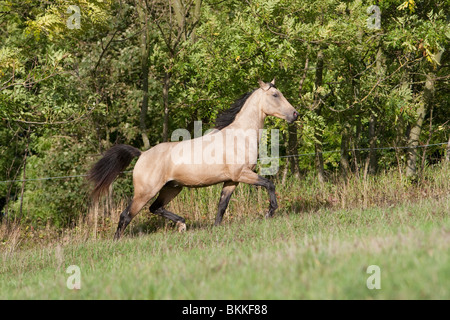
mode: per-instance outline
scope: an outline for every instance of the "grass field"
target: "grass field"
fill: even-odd
[[[130,234],[119,242],[103,239],[76,239],[65,244],[58,242],[22,249],[9,250],[5,248],[0,252],[2,261],[0,268],[0,299],[450,299],[450,201],[447,193],[444,197],[420,199],[391,206],[346,209],[322,208],[304,213],[293,213],[283,209],[274,219],[265,220],[258,216],[242,217],[227,220],[224,225],[214,228],[207,224],[190,224],[186,233],[178,234],[169,226],[150,233]],[[69,276],[65,269],[70,265],[80,266],[81,290],[69,290],[65,284]],[[380,269],[380,289],[368,289],[366,283],[371,274],[366,272],[369,265],[377,265]]]

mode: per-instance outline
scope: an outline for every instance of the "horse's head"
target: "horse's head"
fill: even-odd
[[[262,91],[261,96],[261,104],[262,110],[265,114],[269,116],[274,116],[286,120],[290,123],[293,123],[298,117],[298,113],[295,109],[287,100],[283,95],[275,86],[275,78],[272,82],[266,83],[260,80],[259,79],[259,84]]]

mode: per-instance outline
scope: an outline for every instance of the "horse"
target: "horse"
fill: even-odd
[[[186,231],[185,219],[166,209],[165,206],[179,194],[183,187],[196,188],[223,183],[215,224],[220,225],[233,192],[240,182],[264,187],[270,196],[269,207],[266,217],[272,217],[278,207],[274,185],[272,181],[254,172],[258,153],[258,145],[266,116],[274,116],[292,123],[298,119],[298,113],[277,88],[274,80],[268,83],[258,80],[259,87],[241,97],[228,109],[218,115],[215,122],[215,128],[209,133],[194,139],[161,143],[143,152],[134,147],[122,144],[114,146],[105,152],[103,157],[88,171],[88,177],[95,185],[92,194],[93,200],[97,199],[108,190],[109,185],[113,182],[120,172],[124,171],[135,157],[139,157],[133,169],[133,180],[134,194],[132,200],[121,214],[114,237],[117,241],[122,236],[126,227],[145,205],[158,194],[157,199],[150,205],[150,212],[175,222],[179,232]],[[237,137],[242,143],[234,143]]]

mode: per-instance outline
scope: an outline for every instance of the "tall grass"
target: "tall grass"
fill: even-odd
[[[450,193],[450,166],[445,162],[440,165],[426,168],[417,183],[406,180],[394,169],[364,178],[353,175],[347,180],[342,180],[337,174],[330,176],[327,182],[320,184],[315,177],[314,172],[300,178],[289,177],[284,184],[274,179],[279,206],[276,215],[302,214],[311,213],[325,209],[336,210],[348,210],[357,208],[392,207],[405,203],[413,203],[426,198],[436,198],[448,197]],[[127,206],[129,199],[114,199],[107,202],[109,206],[92,207],[74,223],[73,228],[57,229],[48,224],[40,228],[27,224],[0,224],[0,250],[4,252],[55,242],[65,243],[72,242],[82,242],[88,239],[110,239],[114,233],[121,212]],[[200,228],[212,226],[215,218],[221,190],[221,184],[205,188],[191,189],[186,188],[166,207],[186,219],[188,228]],[[223,223],[229,224],[236,220],[262,218],[268,208],[269,198],[265,189],[244,184],[240,184],[236,189],[230,201]],[[149,213],[149,203],[131,223],[125,234],[132,235],[146,234],[173,229],[173,223]]]

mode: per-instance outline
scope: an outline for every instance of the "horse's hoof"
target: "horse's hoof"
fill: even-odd
[[[268,212],[267,214],[266,212],[265,219],[273,218],[274,214],[273,212]]]
[[[115,241],[119,241],[121,237],[121,234],[118,232],[116,232],[113,239]]]
[[[178,228],[178,232],[180,232],[181,233],[186,231],[186,224],[182,222],[178,221],[176,224],[177,228]]]

